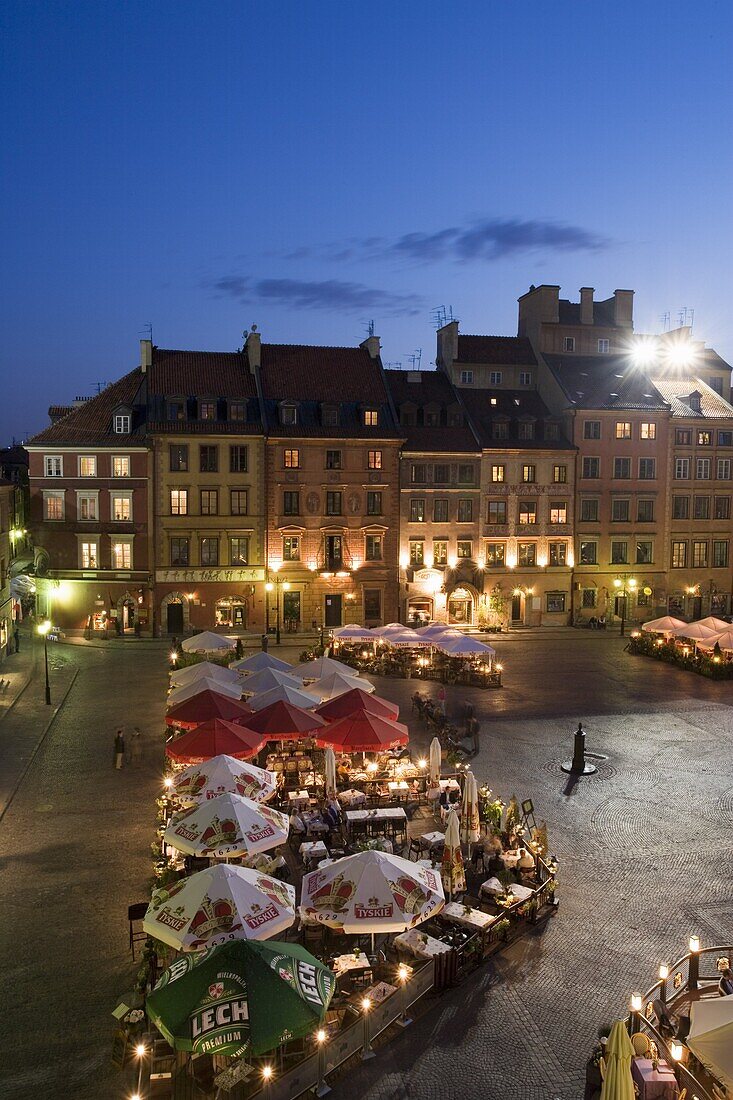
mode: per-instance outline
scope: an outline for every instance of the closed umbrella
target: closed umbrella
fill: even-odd
[[[268,668],[278,671],[291,672],[293,665],[264,651],[259,651],[249,656],[230,663],[229,668],[241,674],[250,675]]]
[[[463,893],[466,889],[465,871],[462,852],[458,817],[454,808],[449,814],[446,831],[441,870],[441,876],[444,889],[451,901],[455,894]]]
[[[478,841],[480,836],[480,825],[478,805],[478,790],[476,781],[473,772],[469,771],[465,773],[461,810],[461,841],[468,846]]]
[[[288,1039],[310,1036],[323,1023],[336,983],[333,973],[300,945],[275,941],[236,940],[208,950],[203,956],[189,955],[178,959],[164,972],[154,990],[146,999],[146,1012],[153,1023],[174,1049],[196,1053],[239,1055],[243,1050],[258,1055],[272,1050]]]
[[[171,708],[167,714],[165,720],[167,725],[188,728],[193,728],[213,718],[218,718],[228,721],[246,718],[251,712],[249,706],[241,701],[233,699],[207,689]]]
[[[223,754],[240,759],[247,759],[258,754],[266,744],[266,737],[239,724],[219,719],[212,719],[195,726],[168,742],[165,749],[166,755],[175,762],[188,765],[201,763]]]
[[[208,661],[202,661],[198,663],[174,670],[170,676],[171,688],[181,686],[203,677],[219,681],[237,684],[241,683],[239,675],[236,671]]]
[[[442,753],[442,747],[439,739],[435,736],[431,742],[429,754],[429,774],[432,787],[438,787],[441,773]]]
[[[374,685],[363,677],[358,678],[340,673],[331,673],[308,685],[308,691],[318,695],[322,701],[328,701],[353,690],[360,690],[366,693],[371,693],[375,691]]]
[[[168,695],[167,706],[170,708],[204,691],[208,690],[214,693],[238,700],[241,699],[242,694],[241,681],[238,685],[207,677],[203,677],[173,688]]]
[[[182,805],[195,805],[202,801],[227,793],[237,794],[257,802],[266,801],[275,793],[277,786],[277,774],[243,762],[224,753],[202,763],[189,766],[172,778],[172,791]]]
[[[263,693],[279,686],[288,686],[296,690],[302,688],[301,681],[289,673],[269,668],[265,668],[247,677],[241,681],[241,688],[244,694],[248,696]]]
[[[209,631],[204,631],[191,638],[186,639],[181,643],[181,647],[184,651],[192,653],[221,652],[235,648],[235,643],[227,638]]]
[[[314,708],[320,701],[319,697],[310,693],[301,684],[298,689],[282,684],[262,693],[249,698],[248,704],[252,711],[261,711],[276,702],[283,701],[304,709]]]
[[[327,793],[335,793],[336,789],[336,763],[334,749],[329,745],[325,751],[325,757],[324,768],[326,789]]]
[[[634,1052],[624,1021],[618,1020],[613,1025],[605,1048],[606,1069],[601,1091],[601,1100],[634,1100],[635,1096],[634,1084],[631,1072],[631,1062]]]
[[[264,939],[285,932],[295,921],[295,888],[250,868],[221,864],[211,867],[154,891],[143,921],[143,931],[177,950],[196,951],[235,939]]]
[[[223,858],[251,855],[277,847],[287,839],[289,828],[288,817],[265,804],[234,794],[224,794],[201,803],[186,811],[171,818],[164,833],[166,843],[190,855]]]

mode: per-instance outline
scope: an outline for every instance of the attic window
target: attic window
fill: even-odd
[[[365,409],[363,414],[365,426],[378,426],[379,419],[378,418],[378,410],[374,409]]]
[[[201,401],[199,404],[199,420],[216,420],[216,402],[212,401]]]
[[[293,425],[297,424],[297,407],[292,404],[283,404],[280,408],[280,420],[282,425]]]
[[[518,438],[521,440],[530,440],[534,439],[534,423],[529,421],[520,421],[518,425]]]
[[[559,425],[555,423],[546,422],[544,428],[544,436],[546,440],[557,440],[559,437]]]
[[[339,420],[339,411],[337,406],[333,405],[323,405],[321,411],[321,420],[323,426],[334,427],[338,426]]]
[[[131,426],[131,417],[129,413],[119,413],[114,416],[114,434],[130,434]]]

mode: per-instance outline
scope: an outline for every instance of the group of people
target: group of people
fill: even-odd
[[[302,809],[295,809],[291,812],[289,820],[291,833],[300,836],[305,835],[308,831],[321,833],[325,835],[335,831],[340,831],[342,820],[341,808],[335,796],[331,795],[324,800],[319,809],[310,810]]]
[[[123,726],[118,728],[115,735],[113,752],[114,766],[116,770],[121,770],[127,758],[131,764],[136,765],[142,761],[142,735],[139,727],[135,726],[131,735],[130,744],[129,757],[126,751],[126,745]]]

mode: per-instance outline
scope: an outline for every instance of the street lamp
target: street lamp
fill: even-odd
[[[266,594],[265,601],[265,633],[269,638],[270,599],[270,595],[274,589],[274,585],[271,581],[267,581],[265,585],[265,590]]]
[[[618,595],[621,599],[621,611],[620,636],[624,636],[625,631],[626,603],[629,593],[633,593],[637,587],[637,582],[635,578],[623,576],[615,578],[613,583]]]
[[[38,633],[43,637],[44,645],[45,677],[45,701],[47,705],[51,705],[51,698],[49,674],[48,655],[47,642],[48,638],[48,634],[51,628],[51,624],[48,620],[38,625]]]

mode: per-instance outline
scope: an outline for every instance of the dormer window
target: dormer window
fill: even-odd
[[[507,439],[509,434],[509,424],[505,421],[495,421],[492,426],[492,438],[495,440]]]
[[[216,402],[214,401],[205,400],[199,403],[199,420],[216,420]]]
[[[519,421],[518,426],[518,438],[521,440],[534,440],[535,423],[531,421]]]
[[[244,402],[229,402],[229,417],[230,421],[246,421],[246,407]]]
[[[131,415],[128,413],[117,413],[114,417],[114,434],[130,434],[131,426]]]
[[[321,405],[321,422],[324,427],[334,427],[338,426],[339,420],[339,411],[338,406],[332,405]]]
[[[559,425],[556,423],[546,422],[544,426],[544,434],[545,440],[557,440],[559,437]]]
[[[688,398],[688,404],[691,409],[698,414],[701,413],[701,400],[702,394],[698,391],[693,391]]]
[[[297,424],[297,406],[293,404],[282,404],[280,407],[280,424],[293,426]]]
[[[378,409],[365,409],[363,413],[363,422],[365,426],[375,427],[378,426],[379,420]]]
[[[182,399],[174,399],[168,402],[168,420],[173,421],[181,421],[185,419],[186,410],[185,403]]]

